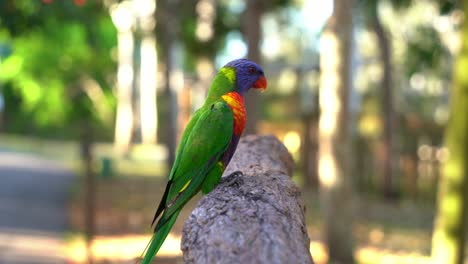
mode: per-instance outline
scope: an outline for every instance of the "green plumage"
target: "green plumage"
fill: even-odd
[[[246,59],[238,59],[230,62],[217,73],[210,87],[208,95],[204,104],[193,116],[186,128],[181,139],[174,164],[170,172],[168,184],[155,214],[152,224],[156,222],[155,227],[155,233],[150,241],[144,256],[142,263],[147,264],[151,263],[170,231],[182,209],[189,200],[200,191],[207,193],[213,189],[219,181],[224,170],[234,153],[245,125],[245,110],[243,104],[243,97],[250,88],[266,88],[267,82],[261,67],[255,63]]]
[[[156,212],[153,222],[159,217],[155,228],[155,232],[143,259],[142,263],[150,264],[167,236],[183,206],[195,195],[201,190],[205,193],[211,191],[218,182],[225,168],[219,162],[221,157],[229,146],[233,133],[233,113],[225,101],[221,99],[221,96],[233,90],[235,84],[221,72],[216,75],[212,84],[205,104],[195,113],[184,131],[177,153],[176,158],[169,177],[169,181],[161,202]]]

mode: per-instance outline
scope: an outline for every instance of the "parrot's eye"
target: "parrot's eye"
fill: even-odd
[[[254,67],[249,67],[249,69],[248,70],[250,74],[253,74],[257,72],[257,69]]]

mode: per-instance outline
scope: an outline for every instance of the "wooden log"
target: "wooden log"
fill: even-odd
[[[272,136],[248,136],[241,139],[237,150],[221,181],[214,190],[202,198],[189,218],[184,224],[182,238],[182,249],[185,263],[313,263],[309,248],[310,241],[307,232],[304,215],[305,208],[300,198],[300,190],[292,181],[290,177],[293,171],[294,164],[291,156],[279,140]],[[241,171],[243,175],[231,174],[236,171]]]

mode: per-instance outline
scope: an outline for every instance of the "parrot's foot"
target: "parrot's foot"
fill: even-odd
[[[236,171],[232,173],[225,177],[223,177],[221,178],[221,182],[226,183],[229,185],[232,185],[235,181],[239,179],[239,177],[245,175],[240,171]]]
[[[243,172],[241,171],[236,171],[227,176],[228,177],[237,177],[244,176]]]

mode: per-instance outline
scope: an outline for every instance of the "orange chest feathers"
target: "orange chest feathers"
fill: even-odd
[[[245,127],[247,118],[246,116],[246,112],[245,108],[244,99],[239,93],[235,92],[231,92],[222,96],[222,99],[228,104],[231,109],[233,113],[234,119],[234,134],[239,137],[242,133]]]

